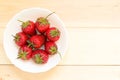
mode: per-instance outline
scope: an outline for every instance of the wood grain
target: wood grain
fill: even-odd
[[[93,66],[58,66],[47,72],[34,74],[30,73],[24,72],[18,69],[12,65],[4,65],[0,66],[0,79],[3,80],[35,80],[33,79],[37,80],[41,80],[39,79],[46,80],[62,80],[60,79],[65,80],[74,80],[72,79],[79,80],[89,80],[87,79],[94,80],[119,80],[120,78],[120,68],[119,66],[113,67],[115,66],[104,67],[106,66],[102,67],[104,66],[97,67]]]
[[[60,1],[52,0],[48,0],[50,1],[44,0],[30,0],[23,1],[25,0],[20,0],[14,1],[16,0],[10,1],[12,0],[3,1],[1,0],[0,5],[0,20],[0,24],[4,26],[1,27],[5,27],[5,26],[7,23],[12,17],[14,15],[20,11],[26,8],[37,7],[47,8],[48,9],[52,11],[55,11],[60,17],[67,26],[68,27],[120,27],[119,24],[120,26],[120,10],[119,12],[120,6],[120,1],[118,0],[86,0],[82,1],[84,0],[58,0]],[[27,3],[29,4],[26,4]],[[52,4],[53,3],[55,4]]]

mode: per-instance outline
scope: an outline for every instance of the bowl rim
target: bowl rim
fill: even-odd
[[[5,42],[6,44],[5,40],[6,30],[9,26],[10,24],[14,19],[15,18],[22,13],[27,11],[37,9],[41,10],[45,10],[49,12],[51,12],[51,11],[45,8],[34,7],[32,8],[27,8],[22,10],[18,12],[11,18],[10,19],[7,24],[4,31],[3,38],[3,46],[5,53],[10,61],[11,65],[12,64],[21,70],[26,72],[35,73],[45,72],[49,70],[50,70],[56,66],[57,66],[60,61],[61,60],[57,61],[56,65],[55,65],[48,69],[42,71],[34,72],[30,71],[26,71],[22,69],[15,65],[15,64],[10,58],[8,55],[6,50],[7,50],[5,47]],[[66,28],[64,23],[63,22],[59,17],[59,16],[55,14],[54,16],[58,18],[62,24],[63,25],[65,26],[61,27],[64,29],[66,37],[66,42],[65,46],[64,53],[62,56],[62,57],[66,54],[68,47],[68,32]]]

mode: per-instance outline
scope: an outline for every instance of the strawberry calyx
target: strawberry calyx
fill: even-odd
[[[52,52],[52,55],[56,53],[57,53],[57,47],[53,46],[52,47],[51,46],[49,50],[50,52],[51,54]]]
[[[57,52],[62,60],[62,55],[61,54],[57,49],[57,47],[53,46],[52,47],[51,46],[49,50],[50,52],[51,54],[52,52],[52,55],[56,54]]]
[[[27,60],[26,55],[27,57],[27,52],[26,52],[22,50],[20,50],[18,55],[17,59],[22,58],[23,60]]]
[[[40,55],[41,54],[35,54],[33,58],[36,63],[39,64],[43,63],[43,61]]]
[[[30,47],[34,48],[34,43],[33,43],[28,40],[27,39],[28,47]]]
[[[55,30],[51,30],[50,33],[51,37],[55,37],[60,35],[60,33],[56,28]]]
[[[22,28],[26,28],[30,23],[30,21],[29,20],[25,22],[24,22],[20,20],[17,21],[22,22]]]
[[[15,36],[11,35],[14,37],[15,42],[18,42],[20,39],[20,37],[17,33]]]
[[[46,18],[40,17],[42,18],[38,18],[37,21],[38,22],[43,25],[45,25],[49,24],[48,20]]]
[[[53,12],[49,14],[45,17],[46,18],[42,17],[38,18],[37,21],[38,22],[43,25],[45,25],[50,24],[47,19],[48,17],[54,13],[56,12]]]

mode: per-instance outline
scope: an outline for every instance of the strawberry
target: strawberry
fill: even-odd
[[[34,62],[38,64],[42,64],[47,63],[49,56],[45,51],[41,49],[42,50],[35,50],[32,55],[32,58]]]
[[[18,54],[18,58],[21,58],[23,60],[27,60],[31,58],[32,56],[32,48],[31,48],[26,45],[25,45],[21,47],[20,48]]]
[[[50,28],[46,31],[46,35],[48,39],[48,40],[53,41],[57,41],[60,37],[60,32],[57,28],[53,27]]]
[[[58,51],[58,50],[57,46],[55,42],[47,41],[45,44],[45,49],[48,54],[53,55],[57,53]]]
[[[36,35],[32,36],[29,40],[30,41],[27,41],[30,47],[31,46],[34,48],[39,48],[43,45],[45,41],[45,37],[42,35]]]
[[[22,25],[22,31],[27,34],[30,35],[34,35],[36,33],[35,30],[35,26],[34,22],[29,20],[25,22],[24,22],[20,20],[17,21],[23,22],[22,23],[21,27]]]
[[[35,24],[37,29],[40,33],[44,33],[50,26],[50,24],[48,20],[47,19],[50,15],[54,13],[54,12],[50,14],[46,17],[40,17],[37,19]]]
[[[19,46],[22,46],[26,44],[28,38],[26,34],[22,32],[20,32],[16,33],[16,34],[14,37],[13,35],[15,43]]]

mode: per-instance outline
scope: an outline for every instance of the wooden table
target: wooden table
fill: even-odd
[[[120,80],[120,0],[0,0],[0,80]],[[4,51],[3,46],[3,33],[8,22],[15,14],[22,10],[26,8],[30,8],[33,7],[39,7],[46,8],[52,11],[55,11],[58,16],[63,20],[69,33],[69,47],[64,58],[56,67],[51,70],[47,72],[35,74],[24,72],[15,67],[8,59]]]

